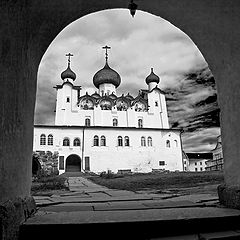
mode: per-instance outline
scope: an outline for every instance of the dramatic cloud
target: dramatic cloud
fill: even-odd
[[[186,151],[210,151],[211,142],[220,134],[217,101],[217,96],[214,79],[203,57],[198,49],[187,35],[162,18],[138,10],[134,20],[129,14],[129,10],[118,10],[103,11],[88,15],[72,23],[59,34],[49,47],[43,58],[39,68],[38,77],[38,87],[35,120],[35,124],[54,124],[54,117],[56,90],[52,87],[61,83],[60,73],[67,68],[66,53],[70,52],[74,54],[71,63],[71,67],[77,76],[75,84],[82,86],[82,95],[87,91],[91,94],[96,91],[92,81],[93,75],[104,66],[104,52],[101,46],[108,45],[112,47],[109,53],[109,65],[120,74],[122,81],[118,89],[118,95],[129,93],[136,96],[140,89],[146,89],[145,78],[150,74],[150,68],[154,67],[154,72],[161,77],[160,88],[167,92],[169,115],[170,124],[174,127],[180,127],[184,129],[183,140],[183,146]],[[191,141],[189,139],[195,140],[196,145]]]

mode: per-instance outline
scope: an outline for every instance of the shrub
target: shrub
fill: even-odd
[[[31,189],[31,190],[33,194],[38,192],[52,190],[69,190],[69,189],[66,183],[67,179],[68,178],[57,176],[41,176],[43,177],[39,178],[33,182]]]

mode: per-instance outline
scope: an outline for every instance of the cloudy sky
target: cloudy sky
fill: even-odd
[[[131,17],[128,10],[119,9],[103,11],[88,15],[74,22],[65,28],[55,39],[51,44],[42,59],[38,73],[38,81],[37,98],[35,114],[35,124],[54,124],[54,114],[56,99],[56,90],[52,87],[63,82],[60,77],[61,72],[67,68],[67,59],[64,54],[69,53],[75,54],[71,61],[71,68],[77,74],[76,85],[81,85],[83,94],[87,91],[91,94],[96,90],[92,82],[93,75],[104,66],[105,62],[103,46],[108,45],[112,47],[109,53],[109,65],[119,73],[122,81],[118,89],[118,95],[129,93],[136,96],[139,89],[147,89],[145,78],[149,75],[151,66],[161,79],[159,87],[166,92],[169,120],[172,127],[184,129],[183,138],[183,147],[186,152],[207,152],[215,147],[216,137],[220,135],[219,120],[219,109],[217,103],[217,96],[214,78],[203,56],[197,47],[188,36],[179,29],[163,19],[142,11],[137,11],[135,18]]]

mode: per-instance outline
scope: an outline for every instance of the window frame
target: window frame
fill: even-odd
[[[138,120],[138,128],[143,128],[143,120],[144,119],[140,118]]]
[[[63,142],[62,146],[70,146],[70,139],[68,137],[64,137],[63,141],[62,144]],[[64,143],[67,141],[67,144]]]
[[[153,146],[152,142],[152,138],[153,137],[149,136],[148,135],[147,142],[148,147],[152,147]]]
[[[41,134],[40,137],[40,145],[46,145],[46,135],[45,134]]]
[[[159,166],[165,166],[166,165],[165,161],[161,160],[160,162],[159,160]]]
[[[116,127],[118,126],[118,119],[117,118],[113,118],[113,126]]]
[[[129,136],[125,136],[124,139],[124,145],[128,147],[130,146],[130,141]]]
[[[100,146],[106,146],[106,138],[103,134],[100,138]]]
[[[99,138],[96,134],[93,139],[93,146],[99,146]]]
[[[85,120],[85,125],[86,127],[90,127],[91,125],[91,119],[88,117],[86,117]]]
[[[80,137],[79,139],[78,137],[74,139],[73,142],[73,146],[76,147],[81,146],[81,144]],[[79,145],[74,144],[76,143],[77,140],[79,143]]]
[[[146,140],[145,136],[142,136],[141,139],[141,145],[142,147],[146,147]]]
[[[53,135],[51,134],[49,134],[47,140],[47,145],[52,146],[53,146]]]
[[[117,140],[119,141],[117,141],[118,145],[116,146],[122,147],[123,145],[123,140],[122,136],[118,136]]]

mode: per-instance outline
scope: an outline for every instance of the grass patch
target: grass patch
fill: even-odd
[[[89,176],[88,178],[95,183],[114,189],[119,189],[133,191],[137,191],[147,189],[156,189],[161,190],[173,188],[183,188],[215,184],[219,184],[223,183],[223,172],[171,172],[169,173],[156,173],[138,174],[140,173],[130,175],[122,176],[121,178],[115,177],[106,179],[99,176]]]
[[[67,178],[66,177],[58,176],[45,176],[43,177],[42,177],[33,181],[32,184],[31,189],[31,193],[32,195],[36,195],[40,193],[48,192],[54,190],[69,190],[69,189],[66,183]]]

